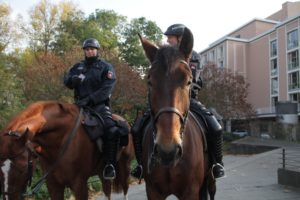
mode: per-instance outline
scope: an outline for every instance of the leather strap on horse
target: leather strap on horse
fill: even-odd
[[[60,161],[70,143],[76,134],[79,127],[81,118],[83,111],[83,110],[81,107],[80,110],[79,115],[73,128],[66,141],[62,147],[59,152],[58,157],[56,161],[51,167],[37,182],[32,188],[32,191],[25,194],[22,196],[31,196],[37,193],[45,182],[46,179],[49,174],[54,170],[56,166]]]

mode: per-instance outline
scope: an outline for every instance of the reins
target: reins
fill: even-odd
[[[45,181],[47,177],[55,168],[61,160],[70,143],[76,134],[80,124],[80,120],[84,109],[80,108],[80,111],[77,119],[75,125],[72,130],[65,142],[61,148],[59,152],[57,160],[55,162],[50,168],[37,182],[32,188],[31,191],[25,194],[23,194],[23,197],[32,196],[37,193],[45,182]]]

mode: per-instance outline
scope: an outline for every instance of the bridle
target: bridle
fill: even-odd
[[[148,104],[150,108],[151,117],[151,121],[153,129],[153,138],[155,141],[156,134],[157,132],[156,127],[155,125],[159,118],[161,114],[166,113],[172,113],[177,115],[180,119],[181,125],[180,131],[180,135],[181,139],[183,137],[183,133],[186,125],[188,114],[188,109],[185,113],[181,113],[176,107],[170,107],[168,106],[161,108],[155,115],[152,109],[151,98],[150,99],[151,93],[151,91],[149,87],[148,88]],[[178,61],[188,66],[189,68],[189,64],[186,61],[182,60]],[[191,92],[189,92],[189,96],[191,96]],[[152,64],[156,62],[155,60]]]
[[[20,174],[23,174],[24,172],[23,168],[20,167],[15,164],[15,160],[26,153],[27,153],[27,169],[25,173],[26,173],[26,186],[29,186],[30,186],[32,182],[33,172],[33,158],[37,158],[37,154],[33,149],[32,145],[30,141],[28,141],[24,147],[17,153],[11,156],[5,158],[4,156],[0,155],[0,165],[2,166],[4,161],[8,159],[12,161],[12,164],[14,164],[14,166]],[[3,191],[1,193],[3,197],[6,196],[10,197],[9,196],[16,193],[22,193],[21,196],[22,197],[26,196],[25,192],[26,188],[26,187],[21,191],[22,190],[16,190],[13,186],[13,190],[11,192]],[[18,133],[18,132],[10,130],[8,133],[4,134],[4,136],[19,137],[22,135]],[[1,188],[0,188],[1,190],[3,189]]]

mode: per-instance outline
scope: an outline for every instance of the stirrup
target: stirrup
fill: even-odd
[[[108,164],[104,167],[103,174],[103,178],[107,180],[112,180],[116,178],[116,174],[114,166],[112,164]]]
[[[225,169],[220,163],[216,163],[212,165],[211,174],[212,172],[212,177],[215,179],[225,177]]]
[[[132,170],[131,175],[135,178],[136,178],[140,180],[143,178],[143,169],[142,165],[138,165]]]

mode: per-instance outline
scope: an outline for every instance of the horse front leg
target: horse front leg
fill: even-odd
[[[47,180],[47,186],[49,194],[51,200],[64,200],[64,194],[65,186],[63,185],[61,185],[51,180]]]
[[[73,181],[71,188],[71,190],[72,190],[76,200],[88,200],[88,194],[87,179],[82,177],[80,178],[79,178]]]
[[[165,200],[167,196],[162,195],[161,193],[152,187],[146,185],[146,189],[147,199],[150,200]]]

